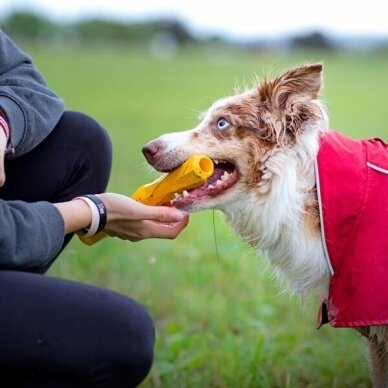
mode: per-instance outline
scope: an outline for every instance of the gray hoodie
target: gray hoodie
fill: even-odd
[[[6,158],[16,158],[30,151],[42,141],[53,129],[59,120],[64,110],[64,105],[62,100],[49,90],[42,76],[33,65],[29,56],[20,50],[15,44],[4,32],[0,30],[0,108],[7,118],[10,128],[10,141],[7,150]],[[39,266],[56,256],[62,246],[64,237],[64,224],[62,216],[54,206],[47,202],[41,202],[30,204],[20,201],[5,201],[0,199],[0,269],[21,269]]]

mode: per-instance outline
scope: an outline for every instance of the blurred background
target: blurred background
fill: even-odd
[[[0,11],[2,25],[10,34],[37,44],[55,46],[61,45],[104,44],[123,45],[122,49],[137,46],[147,47],[157,56],[172,56],[188,46],[228,47],[254,51],[274,50],[286,53],[296,49],[307,48],[348,51],[388,50],[387,3],[382,0],[373,0],[366,2],[362,0],[349,0],[341,1],[329,0],[322,4],[314,6],[306,0],[299,0],[286,4],[280,0],[276,0],[262,4],[247,0],[240,0],[238,4],[224,4],[219,1],[208,2],[201,0],[195,2],[174,0],[156,2],[151,0],[139,1],[130,1],[112,0],[108,2],[100,0],[66,1],[30,0],[1,0]]]
[[[130,195],[138,186],[154,179],[157,175],[147,167],[140,150],[143,144],[163,133],[195,127],[199,113],[220,97],[233,94],[236,86],[251,87],[254,79],[277,74],[288,67],[308,62],[321,61],[325,64],[325,86],[322,96],[328,110],[332,127],[354,137],[381,137],[388,141],[388,128],[385,117],[388,98],[388,3],[384,0],[327,0],[320,4],[303,0],[262,2],[243,0],[237,2],[172,0],[154,1],[85,0],[81,1],[0,0],[0,27],[28,52],[52,89],[64,98],[67,109],[80,110],[94,117],[110,132],[114,149],[114,165],[109,190]],[[315,330],[315,318],[319,303],[315,298],[303,302],[282,293],[282,287],[275,282],[264,261],[234,235],[220,214],[209,211],[193,215],[188,228],[174,241],[149,240],[138,243],[129,243],[110,238],[88,248],[75,238],[48,274],[110,288],[133,297],[146,306],[154,319],[157,335],[154,367],[142,387],[370,387],[364,343],[353,331],[325,327]]]

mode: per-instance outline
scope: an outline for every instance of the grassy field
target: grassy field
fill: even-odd
[[[157,332],[155,363],[143,387],[364,387],[370,385],[363,341],[352,331],[327,327],[317,331],[315,325],[318,302],[312,299],[302,305],[298,300],[283,294],[260,259],[235,237],[220,215],[209,211],[193,215],[189,227],[174,241],[151,240],[133,244],[109,238],[93,247],[86,247],[74,240],[50,271],[50,275],[73,279],[113,289],[133,297],[145,305],[153,316]],[[388,127],[385,117],[388,104],[388,55],[307,53],[283,54],[244,54],[237,52],[213,53],[203,50],[185,52],[172,59],[161,61],[142,51],[100,48],[91,50],[48,51],[28,50],[53,89],[64,97],[68,109],[81,110],[93,116],[109,130],[114,146],[114,166],[109,190],[130,194],[140,185],[153,179],[156,175],[147,168],[140,151],[142,144],[164,132],[192,128],[197,122],[197,113],[204,109],[216,98],[233,93],[235,85],[250,85],[255,75],[276,74],[288,66],[319,60],[325,63],[325,89],[323,96],[330,114],[332,127],[354,136],[379,136],[388,139]],[[216,247],[214,230],[218,243]]]

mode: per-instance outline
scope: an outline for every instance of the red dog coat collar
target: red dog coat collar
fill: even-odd
[[[388,144],[379,139],[353,140],[332,130],[322,139],[316,165],[317,187],[320,209],[321,226],[325,252],[332,274],[328,297],[323,306],[323,314],[320,324],[328,322],[335,327],[350,327],[388,324]]]

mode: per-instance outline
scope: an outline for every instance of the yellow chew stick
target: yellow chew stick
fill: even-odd
[[[171,172],[163,175],[153,182],[139,187],[131,197],[137,201],[147,205],[151,205],[155,206],[169,203],[173,199],[175,193],[180,193],[185,190],[189,190],[199,186],[203,183],[213,174],[214,168],[212,160],[205,155],[193,155],[180,166]],[[80,236],[81,241],[88,245],[92,245],[107,236],[103,231],[93,236],[89,237]]]

